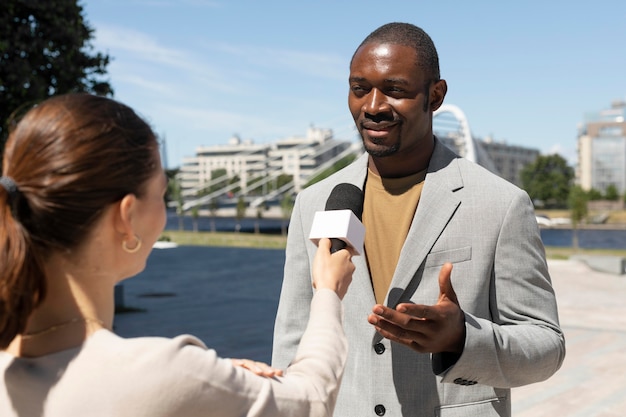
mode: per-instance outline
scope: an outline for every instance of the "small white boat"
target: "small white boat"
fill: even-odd
[[[156,249],[165,249],[174,248],[178,247],[178,244],[174,242],[168,241],[158,241],[154,243],[153,248]]]

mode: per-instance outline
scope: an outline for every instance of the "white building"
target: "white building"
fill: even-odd
[[[256,144],[251,140],[242,140],[236,136],[232,137],[227,144],[198,148],[195,156],[184,158],[178,175],[185,200],[185,210],[193,206],[206,204],[214,198],[236,193],[247,197],[252,208],[285,192],[299,193],[311,178],[349,154],[360,155],[363,151],[361,141],[352,142],[334,139],[332,129],[310,127],[304,136],[293,136],[264,144]],[[525,165],[534,161],[539,154],[538,150],[525,148],[492,141],[483,141],[473,138],[466,117],[458,107],[446,104],[435,113],[434,128],[436,134],[444,143],[461,155],[520,186],[519,172]],[[281,175],[293,176],[293,182],[281,187],[274,186]],[[259,187],[264,188],[259,196]]]
[[[213,172],[219,170],[225,170],[228,177],[238,176],[245,185],[249,176],[253,177],[264,172],[266,168],[266,163],[269,145],[265,144],[255,144],[251,141],[242,141],[238,136],[232,136],[227,144],[208,147],[199,147],[196,152],[196,156],[184,158],[179,174],[179,179],[184,192],[190,191],[195,192],[209,185],[211,181]]]
[[[351,142],[336,140],[333,136],[332,130],[310,127],[304,137],[293,136],[265,144],[256,144],[250,140],[243,141],[237,136],[232,137],[227,144],[198,148],[195,156],[184,158],[179,174],[184,196],[192,196],[208,187],[217,179],[212,177],[216,172],[225,171],[227,178],[239,178],[238,185],[245,195],[250,180],[254,179],[275,177],[282,174],[293,176],[293,191],[299,192],[313,173],[323,164],[336,158],[351,146]]]
[[[626,190],[626,101],[614,101],[611,108],[587,114],[579,129],[578,136],[578,165],[576,171],[576,181],[585,190],[595,189],[604,193],[609,185],[614,185],[620,194],[624,194]]]

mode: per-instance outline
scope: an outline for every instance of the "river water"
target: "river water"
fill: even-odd
[[[579,247],[586,249],[626,249],[626,230],[600,229],[580,229],[576,232],[578,233]],[[574,233],[572,229],[541,229],[540,233],[545,246],[556,247],[571,247]]]
[[[626,229],[578,229],[579,248],[587,249],[626,249]],[[246,218],[239,221],[239,231],[243,233],[253,233],[257,225],[261,233],[280,234],[283,227],[287,225],[287,221],[280,219],[262,219]],[[554,247],[572,247],[573,233],[572,229],[552,228],[545,228],[540,230],[541,236],[545,246]],[[232,232],[237,230],[237,221],[233,218],[225,218],[221,217],[214,220],[215,231]],[[178,216],[172,213],[168,213],[166,230],[179,230],[180,226]],[[210,218],[202,217],[197,220],[197,227],[199,231],[211,231],[213,226]],[[194,223],[191,217],[185,216],[182,223],[184,230],[193,230]]]

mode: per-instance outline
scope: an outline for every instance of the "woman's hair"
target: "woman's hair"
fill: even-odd
[[[108,98],[86,94],[69,94],[51,98],[37,105],[27,112],[11,132],[4,150],[2,185],[0,189],[0,348],[5,348],[16,335],[24,331],[28,317],[44,298],[46,291],[43,262],[52,251],[63,251],[69,253],[84,241],[95,222],[109,205],[129,194],[142,195],[147,181],[160,166],[157,157],[158,143],[152,128],[128,106]]]

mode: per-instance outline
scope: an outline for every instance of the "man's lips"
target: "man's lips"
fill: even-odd
[[[363,131],[369,136],[373,138],[378,138],[382,137],[387,136],[390,131],[396,126],[396,123],[366,123],[361,124]]]

